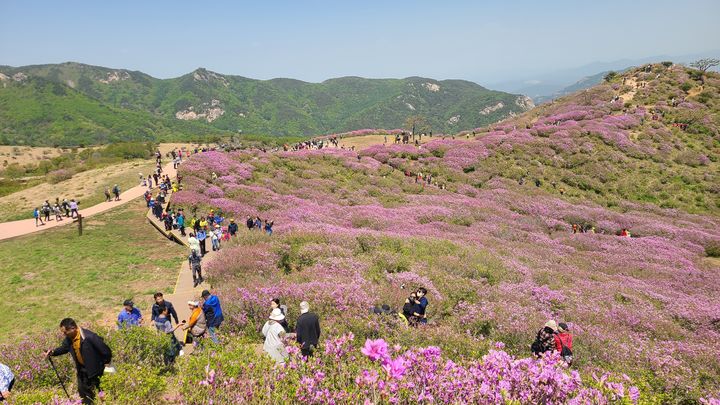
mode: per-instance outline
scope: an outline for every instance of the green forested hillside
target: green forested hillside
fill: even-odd
[[[291,79],[254,80],[238,76],[228,76],[201,69],[177,78],[161,80],[139,72],[68,63],[53,65],[39,65],[15,68],[1,66],[0,109],[0,142],[11,143],[49,144],[100,143],[120,137],[138,139],[184,137],[227,131],[234,133],[302,136],[347,131],[365,128],[400,128],[410,116],[423,116],[435,132],[456,132],[489,124],[531,108],[532,104],[525,97],[486,89],[472,82],[457,80],[439,81],[417,77],[402,79],[368,79],[353,77],[331,79],[321,83],[309,83]]]

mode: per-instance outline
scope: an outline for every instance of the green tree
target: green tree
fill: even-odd
[[[414,131],[415,134],[420,133],[425,133],[430,132],[431,128],[426,118],[422,116],[418,115],[408,117],[405,121],[404,128],[410,131]]]

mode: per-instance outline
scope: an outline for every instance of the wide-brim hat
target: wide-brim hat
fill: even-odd
[[[270,320],[279,321],[285,320],[285,316],[280,309],[281,308],[276,308],[274,309],[273,309],[269,317]]]
[[[557,331],[558,330],[558,326],[556,322],[554,320],[550,320],[546,322],[545,327],[552,329],[553,331]]]

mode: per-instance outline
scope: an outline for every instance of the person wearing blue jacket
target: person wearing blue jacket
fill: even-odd
[[[216,333],[217,330],[220,326],[224,319],[219,298],[215,295],[211,295],[208,290],[204,290],[201,295],[204,300],[203,309],[207,322],[208,330],[211,338],[214,343],[219,343]]]
[[[206,241],[207,235],[205,229],[201,229],[197,232],[196,237],[200,243],[200,252],[201,256],[205,256],[207,251],[206,250]]]

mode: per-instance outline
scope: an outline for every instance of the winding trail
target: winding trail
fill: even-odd
[[[57,227],[76,223],[76,221],[64,217],[63,221],[58,221],[54,220],[54,214],[51,214],[52,221],[48,221],[42,226],[36,226],[34,218],[0,223],[0,240],[4,240],[45,230]],[[83,218],[87,218],[125,204],[143,195],[148,188],[141,185],[138,185],[120,194],[120,201],[103,202],[90,207],[84,207],[80,206],[79,212]],[[173,167],[173,163],[169,163],[163,167],[163,174],[167,174],[173,179],[176,175],[176,171]]]

